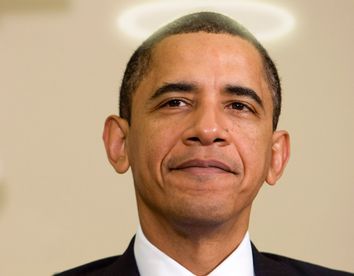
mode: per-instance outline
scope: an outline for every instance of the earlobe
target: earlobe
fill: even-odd
[[[289,134],[285,131],[275,131],[273,135],[272,148],[272,153],[270,166],[268,172],[266,179],[266,182],[271,185],[274,185],[281,176],[285,168],[290,156],[290,139]]]
[[[129,129],[129,126],[126,120],[114,115],[107,117],[105,122],[103,134],[103,139],[108,159],[111,164],[115,169],[118,173],[122,173],[126,172],[129,168],[129,163],[127,151],[127,137]]]

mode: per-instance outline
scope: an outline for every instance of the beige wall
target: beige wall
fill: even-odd
[[[62,1],[30,0],[0,1],[0,174],[0,275],[44,275],[99,258],[121,253],[136,229],[137,217],[131,175],[117,176],[106,160],[101,140],[101,131],[105,117],[117,109],[117,93],[124,65],[137,43],[118,31],[115,26],[117,14],[127,5],[128,1],[102,1],[71,0]],[[266,44],[280,69],[284,90],[284,106],[281,127],[290,130],[292,137],[292,158],[287,171],[276,187],[264,187],[254,207],[251,235],[258,248],[338,268],[354,271],[354,224],[353,219],[354,203],[354,126],[353,122],[354,92],[354,0],[282,1],[267,1],[283,6],[293,13],[297,21],[295,30],[284,38]]]

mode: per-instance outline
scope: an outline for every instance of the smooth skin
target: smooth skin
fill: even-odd
[[[272,126],[273,106],[271,92],[266,81],[264,69],[260,55],[250,43],[240,38],[226,34],[198,33],[174,35],[164,39],[154,47],[150,68],[133,95],[131,123],[113,114],[106,121],[103,137],[109,161],[118,173],[124,173],[131,167],[133,175],[140,221],[144,233],[150,242],[196,275],[204,275],[210,272],[228,256],[241,242],[248,228],[252,202],[265,181],[272,186],[281,176],[289,157],[289,134],[285,131],[274,131]]]

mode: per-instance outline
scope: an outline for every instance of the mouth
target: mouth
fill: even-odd
[[[229,173],[236,174],[236,172],[231,169],[229,165],[228,165],[223,162],[216,160],[210,160],[192,159],[194,160],[189,160],[181,163],[179,164],[175,167],[171,168],[172,171],[184,171],[194,173]]]

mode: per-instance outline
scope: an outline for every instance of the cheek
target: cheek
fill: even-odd
[[[142,120],[138,127],[132,126],[129,139],[129,158],[132,169],[135,173],[145,179],[150,178],[154,178],[157,182],[161,181],[161,166],[163,161],[176,143],[176,138],[178,135],[174,129],[161,124],[161,122],[153,120]]]
[[[271,130],[268,130],[257,125],[235,125],[233,132],[233,139],[243,164],[244,170],[244,175],[246,179],[253,178],[252,181],[261,182],[263,183],[263,178],[265,178],[266,173],[268,169],[270,161],[271,145]]]

